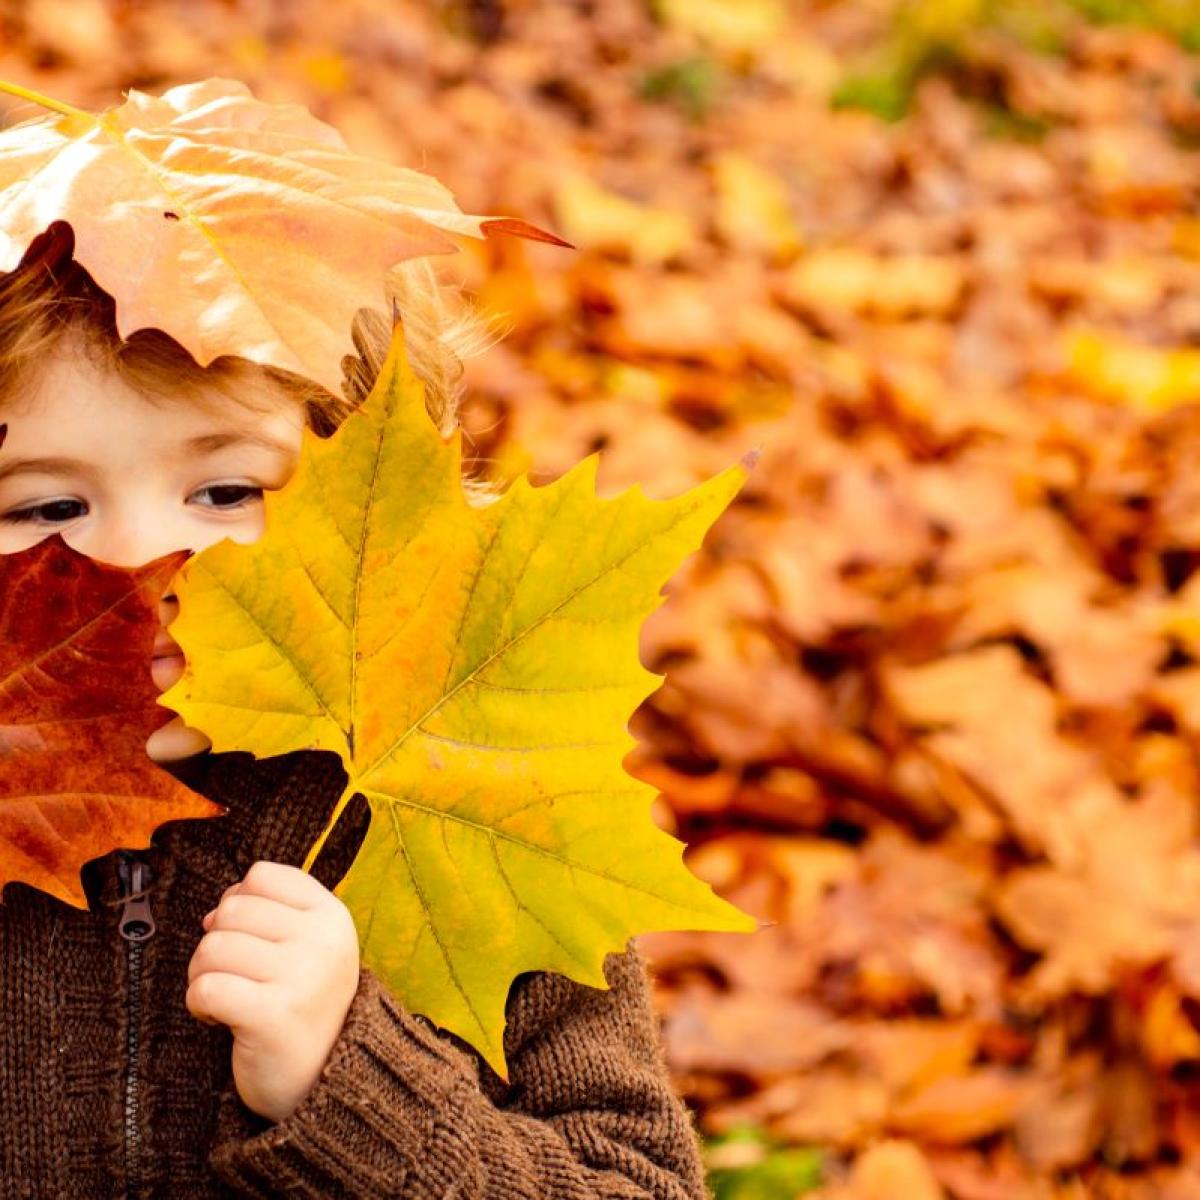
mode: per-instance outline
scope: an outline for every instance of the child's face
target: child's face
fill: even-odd
[[[281,396],[262,400],[265,411],[244,407],[214,390],[203,405],[190,398],[151,402],[75,350],[49,360],[30,399],[6,405],[0,397],[0,422],[8,425],[7,437],[0,449],[0,555],[20,551],[59,531],[70,546],[95,559],[123,566],[138,566],[179,548],[198,551],[226,537],[242,543],[256,540],[264,528],[263,491],[282,487],[294,471],[301,445],[304,419],[300,406]],[[162,762],[204,748],[177,719],[153,736],[149,751]],[[152,678],[162,689],[182,673],[182,658],[164,628],[156,646]],[[173,596],[165,596],[160,613],[165,626],[178,608]]]

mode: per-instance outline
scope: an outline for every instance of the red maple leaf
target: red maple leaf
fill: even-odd
[[[148,736],[172,716],[155,701],[159,693],[151,677],[152,648],[159,629],[158,601],[188,552],[180,551],[131,570],[89,560],[55,535],[24,551],[0,557],[0,885],[19,879],[78,907],[88,906],[79,873],[82,864],[119,846],[147,846],[152,832],[165,821],[219,815],[227,810],[186,787],[150,759],[145,747]]]

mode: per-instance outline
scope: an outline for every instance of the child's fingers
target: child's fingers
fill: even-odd
[[[310,909],[326,903],[331,893],[317,880],[299,868],[286,864],[263,860],[254,863],[237,886],[240,893],[247,893],[265,896],[299,909]]]
[[[185,1004],[190,1013],[200,1020],[225,1024],[236,1032],[254,1018],[254,1014],[262,1009],[266,985],[236,974],[210,971],[199,975],[190,983],[185,996]]]
[[[150,734],[145,745],[146,752],[151,759],[160,763],[167,763],[189,758],[211,747],[211,741],[205,734],[185,724],[180,716],[176,716]]]
[[[203,927],[207,930],[220,929],[237,930],[273,942],[284,941],[300,932],[301,918],[297,909],[269,898],[248,893],[227,894],[213,910],[203,918]]]
[[[259,982],[270,982],[276,978],[281,949],[278,943],[270,942],[241,931],[221,929],[208,932],[199,943],[188,965],[188,981],[192,981],[200,974],[211,971],[235,974]]]

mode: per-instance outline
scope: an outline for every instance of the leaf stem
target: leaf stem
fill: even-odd
[[[70,116],[83,117],[96,120],[95,114],[50,97],[7,80],[0,79],[0,91],[28,100],[48,109]]]
[[[350,799],[355,793],[354,780],[350,780],[340,797],[324,829],[318,839],[310,849],[301,867],[304,872],[311,874],[312,866]]]

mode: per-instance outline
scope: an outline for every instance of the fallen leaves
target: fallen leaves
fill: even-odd
[[[676,257],[692,243],[697,234],[686,212],[643,204],[600,187],[586,176],[567,174],[558,186],[555,198],[555,209],[559,226],[573,243],[590,249],[627,251],[632,262],[640,266],[662,264]]]
[[[967,282],[965,264],[951,256],[919,255],[879,256],[855,247],[817,249],[802,258],[792,269],[783,285],[783,297],[798,308],[869,314],[892,320],[918,316],[951,317],[956,310]]]

